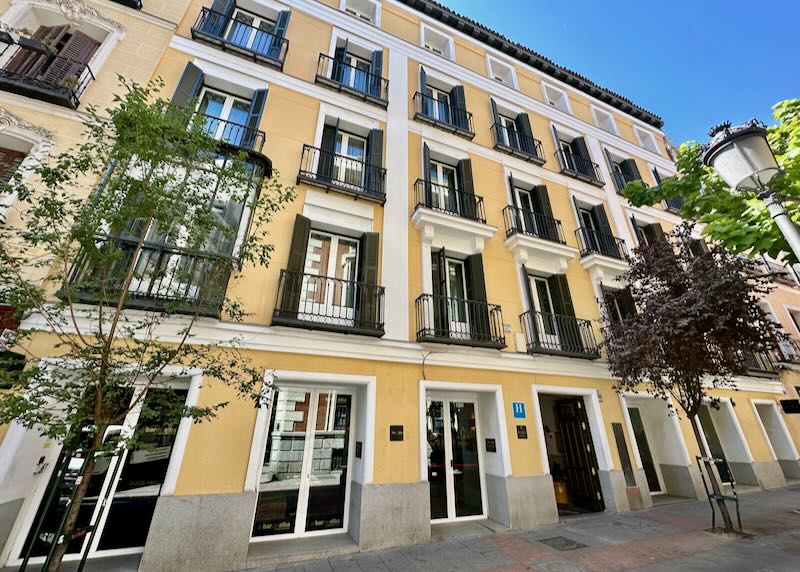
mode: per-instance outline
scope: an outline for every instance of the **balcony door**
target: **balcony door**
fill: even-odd
[[[557,322],[555,316],[553,298],[548,280],[544,278],[533,276],[528,276],[533,299],[532,301],[535,312],[535,324],[541,343],[551,348],[560,348],[560,339]]]
[[[360,189],[364,187],[366,154],[367,150],[367,139],[344,131],[337,131],[334,150],[333,175],[334,180]]]
[[[270,19],[237,9],[231,19],[224,37],[232,44],[252,51],[262,55],[267,55],[272,47],[276,23]]]
[[[480,450],[481,437],[478,415],[477,399],[469,395],[428,393],[426,403],[426,424],[428,475],[430,491],[431,517],[433,521],[445,521],[469,518],[482,518],[485,514],[485,482],[482,454]]]
[[[370,75],[372,66],[371,61],[348,52],[343,55],[342,67],[339,80],[342,84],[364,93],[368,92]]]
[[[298,319],[316,321],[322,320],[326,321],[335,320],[338,325],[354,325],[356,309],[356,279],[358,275],[359,241],[348,237],[312,230],[309,236],[300,301]]]
[[[521,209],[520,220],[523,226],[522,231],[536,236],[543,234],[537,223],[536,214],[544,214],[537,208],[538,204],[537,198],[533,196],[533,191],[515,187],[514,192],[516,195],[517,203]]]
[[[448,326],[451,337],[470,339],[470,324],[467,306],[467,293],[466,270],[464,261],[448,258],[445,260],[446,280],[445,289],[448,300],[448,316],[449,322]]]
[[[452,123],[450,103],[450,94],[444,91],[428,86],[426,86],[424,94],[424,114],[429,117],[443,123]]]
[[[499,122],[502,127],[501,131],[503,140],[502,143],[513,149],[520,150],[522,147],[520,143],[520,135],[518,131],[516,121],[500,114],[498,117]]]
[[[429,166],[429,178],[431,183],[431,187],[429,191],[428,205],[432,208],[438,209],[457,214],[461,212],[460,206],[460,199],[458,189],[458,178],[456,168],[436,161],[430,161]]]
[[[260,470],[257,502],[252,533],[253,537],[281,537],[346,531],[347,521],[351,449],[354,397],[349,391],[334,389],[308,389],[285,387],[276,390],[272,396],[272,404],[266,445]]]
[[[595,218],[591,210],[581,208],[579,211],[581,225],[584,229],[584,238],[587,243],[586,245],[591,252],[602,252],[599,231]]]
[[[197,112],[205,117],[204,128],[208,135],[218,140],[237,146],[241,146],[244,139],[251,106],[251,102],[220,91],[204,88],[200,95],[200,101]]]

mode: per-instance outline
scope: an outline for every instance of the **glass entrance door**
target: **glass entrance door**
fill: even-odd
[[[477,416],[477,407],[475,401],[434,396],[429,396],[427,403],[427,438],[428,478],[430,485],[431,520],[450,520],[467,517],[479,517],[485,514],[483,499],[484,476],[482,466],[482,455],[479,449],[479,428]]]
[[[260,473],[258,497],[252,535],[256,538],[291,534],[300,535],[316,532],[345,530],[346,525],[350,445],[353,398],[351,394],[335,390],[280,389],[273,392],[273,403],[264,458]]]

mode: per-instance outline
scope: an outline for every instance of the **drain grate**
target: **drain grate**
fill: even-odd
[[[574,550],[586,547],[587,545],[581,543],[563,536],[554,537],[545,539],[540,539],[539,542],[549,546],[560,551],[567,551]]]

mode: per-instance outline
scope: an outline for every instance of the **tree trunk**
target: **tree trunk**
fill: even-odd
[[[49,560],[48,567],[42,572],[59,572],[62,561],[75,530],[78,514],[83,500],[87,492],[96,463],[96,459],[93,447],[93,451],[86,453],[89,455],[81,475],[81,481],[76,490],[75,495],[68,507],[66,517],[60,535],[61,541],[55,548]]]
[[[705,464],[706,469],[713,493],[717,498],[717,502],[722,518],[725,532],[735,532],[732,519],[725,501],[721,496],[721,486],[716,474],[713,463],[706,461]],[[708,458],[712,457],[711,452],[706,450],[700,431],[699,420],[696,416],[689,419],[692,426],[697,443],[703,457]]]

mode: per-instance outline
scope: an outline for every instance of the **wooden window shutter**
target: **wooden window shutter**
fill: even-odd
[[[84,71],[88,63],[100,45],[100,43],[82,32],[75,31],[59,52],[58,57],[49,66],[43,77],[45,82],[63,85],[70,79],[77,80]]]
[[[482,261],[482,255],[479,253],[466,257],[465,262],[467,293],[468,299],[480,303],[468,305],[469,318],[471,323],[470,332],[473,337],[484,338],[489,338],[491,334],[489,331],[489,322],[487,300],[484,275],[484,269]]]
[[[227,27],[229,20],[233,13],[235,6],[235,0],[214,0],[211,4],[211,8],[203,22],[201,28],[204,33],[218,37],[222,36],[223,33]]]
[[[257,135],[265,107],[268,94],[268,90],[265,89],[261,90],[256,90],[253,95],[246,125],[247,129],[243,138],[243,146],[249,149],[253,149],[257,141]]]
[[[370,93],[373,97],[380,98],[383,96],[382,91],[382,84],[383,50],[377,50],[372,52],[371,65],[371,74]]]
[[[472,166],[471,159],[463,159],[458,162],[458,173],[460,186],[459,190],[462,194],[460,196],[463,217],[475,220],[477,216],[477,210],[476,199],[474,196],[474,187]]]
[[[286,269],[284,289],[280,292],[279,309],[293,317],[297,315],[303,282],[303,275],[305,267],[305,260],[309,241],[311,226],[311,220],[299,214],[296,216]]]
[[[378,129],[372,129],[369,133],[367,144],[367,165],[365,166],[366,174],[366,186],[369,192],[376,194],[382,194],[383,190],[383,183],[381,171],[381,167],[383,163],[383,143],[384,135],[382,130]]]
[[[0,193],[3,192],[18,170],[20,165],[26,156],[25,153],[18,151],[4,148],[0,148]]]
[[[172,103],[177,106],[182,107],[187,107],[199,94],[202,88],[204,80],[204,73],[200,68],[190,61],[186,66],[172,98]]]
[[[360,280],[361,284],[356,287],[357,293],[357,303],[359,315],[359,320],[364,327],[377,327],[380,318],[379,313],[380,301],[377,295],[379,259],[379,233],[366,232],[361,239],[361,265]]]

